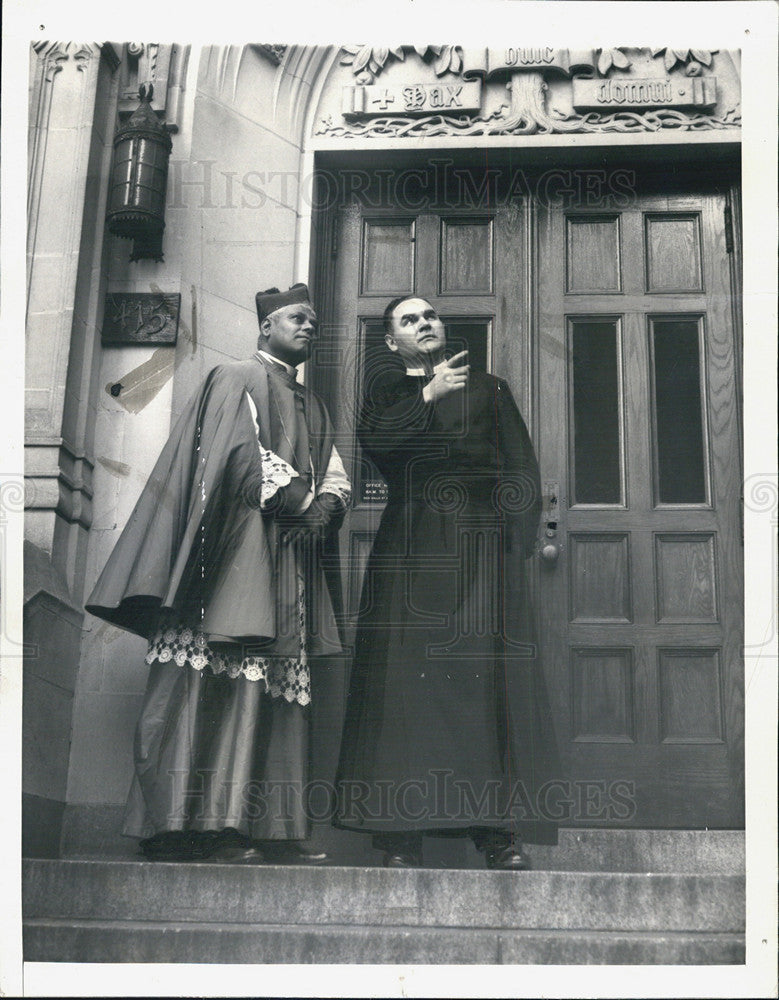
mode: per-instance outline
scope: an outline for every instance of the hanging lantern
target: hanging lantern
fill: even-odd
[[[172,141],[165,127],[151,107],[153,85],[139,87],[140,104],[124,126],[117,131],[114,140],[114,160],[111,187],[109,194],[107,217],[108,229],[112,234],[135,241],[130,260],[151,259],[157,261],[163,261],[162,242],[168,161],[172,147]]]

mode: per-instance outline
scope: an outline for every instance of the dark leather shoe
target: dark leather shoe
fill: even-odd
[[[522,871],[529,870],[531,866],[529,860],[518,845],[509,844],[502,847],[488,848],[486,852],[487,869],[505,871]]]
[[[211,854],[216,843],[217,834],[210,832],[186,831],[166,831],[154,835],[139,842],[140,854],[147,860],[159,862],[195,862],[207,859]]]
[[[417,868],[421,866],[421,858],[417,855],[408,853],[398,852],[393,853],[388,851],[384,853],[383,862],[383,867],[388,868]]]
[[[314,866],[324,864],[328,859],[327,853],[316,849],[298,841],[280,841],[275,843],[263,842],[262,850],[268,863],[288,865],[303,865]]]

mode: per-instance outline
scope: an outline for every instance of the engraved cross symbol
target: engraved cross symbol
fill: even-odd
[[[384,88],[377,97],[373,98],[371,104],[377,104],[380,110],[386,110],[390,104],[395,102],[395,98],[386,87]]]

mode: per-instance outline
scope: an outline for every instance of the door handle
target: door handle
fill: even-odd
[[[552,568],[557,564],[560,554],[560,545],[558,540],[557,531],[558,526],[557,515],[559,507],[559,482],[550,480],[543,483],[543,508],[542,519],[544,526],[544,536],[539,546],[539,555],[543,563]]]

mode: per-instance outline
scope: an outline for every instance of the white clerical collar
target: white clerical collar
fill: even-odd
[[[297,376],[297,368],[268,353],[268,352],[258,349],[257,354],[261,355],[270,361],[285,368],[290,375]]]

